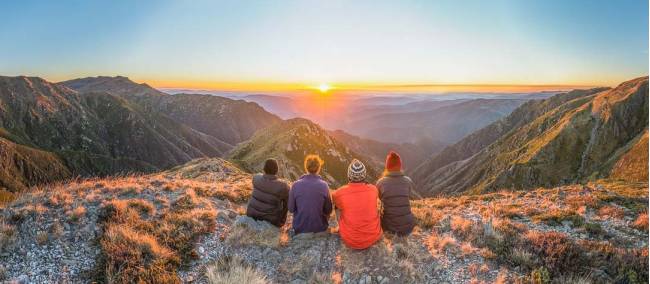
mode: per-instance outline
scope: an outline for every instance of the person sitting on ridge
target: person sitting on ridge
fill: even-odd
[[[264,174],[255,174],[252,179],[253,189],[252,196],[247,206],[246,215],[254,219],[266,221],[278,227],[283,226],[286,222],[288,206],[289,185],[286,181],[282,180],[277,177],[278,169],[278,162],[274,159],[267,159],[264,165]]]
[[[319,175],[323,162],[318,155],[309,155],[305,158],[304,167],[307,173],[294,182],[289,193],[289,210],[293,215],[293,229],[295,234],[306,233],[314,233],[326,231],[329,225],[328,219],[332,211],[332,205],[328,185]]]
[[[336,190],[332,195],[337,212],[339,215],[339,233],[341,238],[346,245],[353,249],[365,249],[369,247],[379,240],[382,234],[382,230],[380,224],[378,209],[378,191],[375,186],[366,182],[366,169],[363,163],[355,158],[348,167],[348,177],[349,183]]]
[[[399,236],[405,236],[411,233],[415,225],[414,218],[411,211],[409,198],[411,193],[414,189],[414,184],[411,179],[404,174],[402,170],[402,164],[400,156],[391,150],[386,159],[384,175],[377,183],[377,186],[382,204],[382,209],[381,224],[384,231],[395,234]]]

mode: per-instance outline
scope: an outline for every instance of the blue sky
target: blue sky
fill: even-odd
[[[319,83],[384,85],[397,84],[544,84],[611,85],[648,73],[648,1],[526,0],[496,1],[84,1],[0,1],[0,75],[39,75],[54,81],[86,76],[105,75],[121,75],[167,87],[216,86],[226,82],[315,84]]]

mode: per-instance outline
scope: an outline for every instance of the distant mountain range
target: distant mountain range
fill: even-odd
[[[0,77],[0,190],[21,191],[33,185],[79,176],[101,176],[132,172],[150,172],[170,168],[196,158],[226,157],[250,172],[261,171],[263,161],[270,157],[279,158],[282,167],[281,176],[294,180],[302,174],[304,155],[318,153],[325,161],[323,175],[333,187],[346,183],[347,164],[355,157],[368,165],[370,181],[380,176],[387,151],[394,150],[401,154],[406,171],[416,182],[418,191],[424,196],[489,192],[504,188],[525,189],[540,186],[549,187],[604,177],[634,181],[647,180],[648,118],[648,77],[631,80],[613,89],[600,88],[556,94],[542,93],[511,97],[470,99],[463,97],[451,100],[422,100],[417,96],[401,102],[397,97],[353,98],[338,98],[339,113],[326,123],[343,125],[344,130],[333,130],[303,118],[284,120],[254,102],[200,94],[167,94],[144,84],[135,83],[125,77],[92,77],[54,83],[35,77]],[[252,94],[247,100],[263,100],[279,109],[293,99]],[[304,111],[289,107],[288,111]]]
[[[614,89],[596,89],[559,94],[547,100],[527,102],[508,116],[470,135],[439,153],[416,169],[413,174],[420,192],[424,195],[475,193],[494,191],[504,188],[521,189],[581,182],[592,178],[609,177],[637,180],[647,180],[647,153],[641,154],[647,146],[648,110],[648,77],[643,77],[623,83]]]

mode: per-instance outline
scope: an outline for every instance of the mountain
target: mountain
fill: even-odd
[[[347,167],[354,157],[361,160],[367,167],[370,180],[375,180],[379,174],[379,170],[370,159],[360,154],[356,153],[334,138],[326,131],[316,124],[308,120],[300,118],[296,118],[277,123],[265,129],[260,130],[248,141],[240,144],[229,154],[229,158],[244,168],[252,172],[261,172],[264,161],[268,158],[277,158],[280,165],[280,175],[291,180],[295,180],[304,174],[303,164],[305,156],[309,154],[317,154],[325,161],[321,174],[332,186],[337,187],[347,182]]]
[[[422,194],[427,195],[488,192],[503,188],[528,189],[540,186],[552,186],[584,181],[596,178],[613,176],[629,168],[621,164],[635,159],[625,153],[643,148],[642,142],[648,123],[648,78],[644,77],[622,83],[614,89],[597,89],[560,94],[543,101],[534,101],[523,105],[509,116],[471,135],[446,149],[416,169],[413,175]],[[647,159],[634,162],[642,166],[631,171],[647,173]]]
[[[62,84],[83,93],[88,92],[105,92],[118,96],[138,105],[146,111],[161,113],[176,121],[231,145],[223,147],[228,148],[249,138],[258,130],[280,121],[280,118],[266,111],[257,104],[240,100],[235,100],[211,95],[189,94],[182,94],[170,95],[157,90],[146,84],[138,84],[125,77],[99,77],[77,79],[62,82]]]
[[[328,131],[331,136],[353,151],[362,155],[368,158],[380,169],[384,169],[385,159],[389,151],[395,151],[401,155],[404,170],[408,172],[414,169],[423,162],[426,157],[430,157],[444,148],[444,144],[436,143],[432,141],[421,141],[417,144],[409,143],[405,143],[401,144],[380,142],[375,140],[362,138],[340,130]]]
[[[32,148],[14,143],[4,138],[0,138],[0,190],[22,191],[31,186],[63,179],[70,177],[71,175],[63,160],[53,153]]]
[[[577,98],[591,95],[607,89],[603,88],[597,88],[588,90],[575,90],[567,93],[559,94],[551,98],[544,100],[532,100],[525,103],[507,116],[467,136],[458,142],[445,148],[439,153],[431,157],[417,168],[413,173],[413,178],[417,181],[426,179],[430,174],[443,167],[457,161],[468,159],[506,134],[511,131],[533,121],[547,112],[567,102]]]
[[[207,135],[175,121],[161,113],[143,110],[140,106],[124,99],[105,92],[79,93],[62,85],[51,83],[37,77],[0,77],[0,136],[14,143],[35,149],[54,153],[63,161],[69,171],[76,175],[103,175],[134,171],[151,171],[165,168],[184,163],[194,158],[220,156],[231,146],[211,136]],[[50,179],[30,177],[30,173],[23,173],[23,177],[34,182]],[[61,177],[56,173],[52,178]]]
[[[344,129],[360,136],[386,142],[400,143],[409,142],[413,143],[420,139],[425,138],[439,141],[448,144],[454,143],[471,133],[507,115],[513,110],[526,101],[515,99],[476,99],[443,106],[432,110],[417,112],[395,113],[386,113],[349,122],[349,127]]]

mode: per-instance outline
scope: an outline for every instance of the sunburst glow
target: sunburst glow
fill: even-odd
[[[329,84],[323,83],[318,86],[318,90],[323,93],[324,93],[328,92],[331,88]]]

